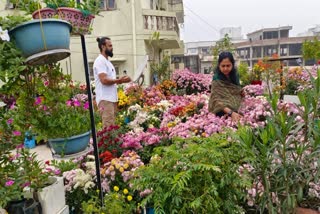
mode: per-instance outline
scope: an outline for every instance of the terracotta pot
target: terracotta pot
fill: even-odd
[[[297,208],[296,210],[296,214],[320,214],[320,212],[315,210],[304,208]]]
[[[32,14],[33,19],[39,19],[40,16],[41,18],[42,19],[53,18],[54,16],[55,14],[56,16],[56,11],[54,9],[48,8],[42,8],[44,9],[37,10],[34,12]]]
[[[77,34],[85,34],[89,32],[92,21],[95,17],[94,15],[89,15],[85,16],[80,10],[72,8],[64,7],[61,7],[57,8],[57,13],[60,18],[71,23],[72,27],[72,33]]]

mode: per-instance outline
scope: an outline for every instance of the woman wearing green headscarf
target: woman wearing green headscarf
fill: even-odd
[[[242,101],[242,90],[240,86],[239,76],[237,71],[235,67],[235,61],[232,53],[228,52],[223,52],[219,54],[218,63],[215,74],[213,77],[211,88],[211,93],[209,103],[209,111],[219,116],[227,115],[231,117],[233,121],[237,122],[242,117],[238,112],[240,106]]]

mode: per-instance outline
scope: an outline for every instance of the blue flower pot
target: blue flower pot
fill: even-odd
[[[13,37],[17,47],[21,50],[23,56],[27,58],[27,64],[38,65],[52,63],[56,62],[65,58],[70,55],[69,44],[70,46],[70,35],[71,27],[70,23],[62,20],[56,19],[42,19],[40,20],[35,20],[29,21],[17,26],[9,31],[10,37]]]
[[[90,131],[80,135],[73,136],[69,138],[48,139],[49,144],[54,154],[63,155],[61,156],[66,155],[75,154],[83,151],[88,147],[90,140]]]

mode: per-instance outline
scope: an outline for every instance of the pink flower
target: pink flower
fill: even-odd
[[[46,86],[50,85],[49,84],[49,81],[45,81],[44,84]]]
[[[24,144],[19,144],[21,145],[17,145],[16,148],[17,149],[22,149],[24,146]]]
[[[86,102],[85,103],[83,108],[87,110],[89,107],[89,102],[88,101]]]
[[[74,100],[73,105],[74,103],[74,106],[78,107],[82,104],[77,100]]]
[[[42,100],[41,97],[37,97],[35,100],[35,103],[33,104],[37,105],[41,104]]]
[[[19,131],[13,131],[13,135],[16,136],[21,136],[21,132]]]
[[[68,106],[72,106],[72,102],[73,101],[69,100],[67,101],[66,102],[67,107]]]
[[[5,184],[5,186],[12,186],[14,183],[14,181],[12,180],[8,180]]]
[[[43,107],[44,112],[45,111],[49,110],[48,109],[48,108],[45,104]]]
[[[56,175],[60,175],[61,174],[61,170],[57,169],[55,170],[54,171],[55,176]]]
[[[7,120],[7,124],[9,125],[13,123],[13,119],[11,118]]]

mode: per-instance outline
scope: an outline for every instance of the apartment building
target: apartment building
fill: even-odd
[[[283,61],[286,66],[298,66],[296,59],[299,58],[302,60],[302,45],[304,41],[308,40],[312,40],[314,36],[289,37],[289,32],[292,28],[292,26],[280,26],[282,27],[270,28],[264,28],[247,34],[247,40],[243,42],[235,43],[238,60],[245,62],[252,68],[255,63],[260,59],[266,57],[271,57],[276,52]],[[314,65],[315,61],[313,60],[302,61],[304,65],[309,66]]]
[[[141,69],[137,69],[146,67],[145,71],[145,82],[149,85],[151,77],[149,70],[149,63],[152,61],[160,61],[165,50],[179,48],[180,38],[179,26],[184,23],[183,0],[101,0],[101,14],[95,18],[92,26],[93,30],[90,35],[86,35],[86,44],[89,67],[92,75],[92,66],[95,59],[98,55],[99,51],[96,39],[98,37],[106,36],[110,37],[113,43],[114,55],[111,60],[115,67],[118,75],[122,75],[124,71],[134,79],[140,75]],[[71,52],[71,56],[65,60],[61,61],[61,65],[65,72],[71,74],[74,80],[85,81],[81,42],[79,36],[72,36],[70,46]],[[0,6],[1,16],[18,12],[11,4],[1,1]],[[151,36],[155,31],[160,32],[160,37],[158,41],[152,41]]]

